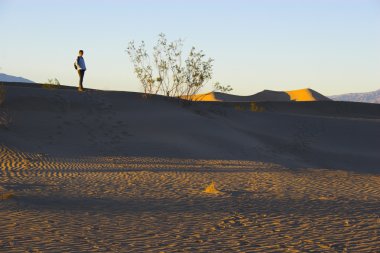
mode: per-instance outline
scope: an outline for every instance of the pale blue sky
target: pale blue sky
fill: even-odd
[[[309,87],[328,95],[350,92],[372,91],[380,88],[380,0],[195,0],[133,0],[125,1],[107,0],[56,1],[30,0],[0,0],[0,72],[23,77],[39,82],[45,82],[49,78],[58,78],[62,84],[76,86],[78,76],[72,66],[78,50],[83,48],[88,69],[85,79],[85,86],[93,88],[137,91],[141,89],[134,75],[131,63],[125,50],[129,41],[134,40],[138,41],[143,40],[149,45],[154,42],[160,32],[166,33],[169,39],[184,38],[186,48],[194,46],[205,51],[208,56],[215,59],[214,68],[214,80],[233,86],[235,94],[248,95],[265,89],[280,90],[288,90]]]

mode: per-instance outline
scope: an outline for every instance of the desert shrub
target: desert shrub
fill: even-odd
[[[234,106],[234,109],[238,111],[244,111],[247,109],[243,106],[238,104]]]
[[[171,42],[169,42],[164,34],[160,34],[157,42],[153,49],[152,57],[148,54],[144,41],[137,47],[134,41],[130,42],[126,50],[134,66],[134,70],[142,85],[145,94],[159,94],[174,97],[190,97],[198,92],[207,82],[211,80],[213,72],[213,59],[207,58],[203,51],[197,51],[193,46],[184,62],[182,54],[183,42],[181,39]]]
[[[55,89],[59,88],[61,84],[60,83],[58,79],[56,78],[52,78],[54,79],[48,79],[48,82],[43,84],[42,85],[43,88],[46,89]]]
[[[246,106],[244,105],[238,104],[234,106],[234,109],[238,111],[243,111],[248,110],[252,112],[263,112],[265,111],[264,107],[260,106],[256,103],[255,102],[251,102],[250,104]]]
[[[225,93],[229,93],[234,89],[229,85],[224,86],[222,85],[218,82],[217,81],[214,85],[214,91],[219,91]]]
[[[264,108],[261,106],[257,105],[257,103],[253,102],[250,104],[250,111],[255,112],[264,112]]]

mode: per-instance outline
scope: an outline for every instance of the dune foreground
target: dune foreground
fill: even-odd
[[[305,102],[215,102],[181,103],[173,99],[156,96],[145,99],[138,93],[133,93],[89,90],[83,94],[66,87],[58,89],[44,89],[36,84],[5,84],[6,98],[1,110],[12,116],[12,123],[7,127],[0,128],[0,193],[12,193],[14,198],[0,200],[0,251],[7,252],[380,252],[380,105],[329,101]],[[211,182],[215,182],[216,191],[204,191]]]

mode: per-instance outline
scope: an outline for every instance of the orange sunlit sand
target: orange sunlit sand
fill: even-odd
[[[318,101],[319,99],[315,96],[312,94],[314,93],[312,90],[308,89],[302,89],[298,90],[289,91],[285,92],[289,95],[291,101]]]

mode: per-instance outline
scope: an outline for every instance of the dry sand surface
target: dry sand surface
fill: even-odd
[[[7,95],[3,109],[12,115],[13,123],[7,128],[0,128],[0,193],[14,193],[14,198],[0,201],[0,251],[5,252],[380,252],[380,106],[376,105],[336,102],[290,103],[201,103],[184,106],[177,102],[160,97],[154,97],[147,100],[135,93],[92,91],[80,94],[71,89],[48,90],[32,85],[6,85]],[[219,194],[208,194],[203,191],[214,180]]]

